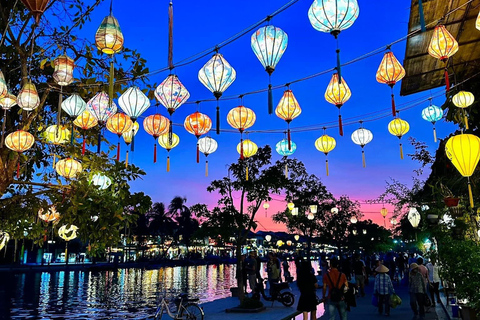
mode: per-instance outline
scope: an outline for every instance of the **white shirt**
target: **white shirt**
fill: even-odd
[[[439,268],[438,265],[433,265],[432,263],[428,263],[426,266],[429,272],[429,278],[430,282],[440,282],[439,272]]]

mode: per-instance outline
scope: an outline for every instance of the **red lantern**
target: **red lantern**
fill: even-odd
[[[157,155],[157,138],[161,135],[169,131],[169,120],[165,117],[160,114],[156,114],[148,116],[144,121],[143,124],[145,130],[148,134],[152,135],[155,140],[154,147],[154,163],[156,163]]]
[[[189,133],[194,134],[197,139],[197,145],[196,160],[199,164],[199,147],[198,140],[200,136],[205,134],[209,132],[212,126],[212,121],[208,116],[197,111],[194,113],[186,117],[184,124],[185,128]]]
[[[44,12],[50,0],[21,0],[21,1],[27,8],[32,14],[34,16],[36,24],[40,24],[39,23],[41,16]]]

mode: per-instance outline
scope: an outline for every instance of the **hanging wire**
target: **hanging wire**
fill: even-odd
[[[10,21],[12,17],[12,15],[17,5],[18,1],[19,0],[16,0],[9,15],[7,19],[6,25],[4,31],[0,40],[0,48],[1,48],[4,42],[5,37],[9,27]]]

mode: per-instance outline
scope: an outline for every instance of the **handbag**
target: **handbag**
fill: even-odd
[[[372,295],[372,304],[374,307],[378,307],[378,301],[379,303],[378,299],[378,296],[376,295]]]
[[[392,308],[396,308],[399,305],[401,305],[402,301],[400,297],[394,293],[394,294],[391,295],[390,301],[390,305]]]

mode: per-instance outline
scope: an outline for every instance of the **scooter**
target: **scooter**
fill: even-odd
[[[270,296],[265,295],[265,290],[264,283],[266,284],[268,280],[261,280],[257,282],[256,287],[255,293],[253,295],[254,299],[260,300],[260,295],[267,301],[272,301],[272,306],[275,301],[281,302],[284,306],[289,307],[293,305],[295,301],[294,295],[290,292],[291,288],[287,282],[276,283],[272,283],[270,287]]]

